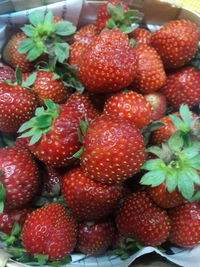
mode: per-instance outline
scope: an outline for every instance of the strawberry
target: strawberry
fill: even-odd
[[[190,21],[186,20],[175,20],[167,23],[159,30],[158,30],[152,34],[151,44],[157,51],[161,57],[163,61],[165,68],[178,68],[183,66],[187,64],[194,56],[197,50],[198,44],[198,31],[196,25]]]
[[[62,183],[62,195],[67,205],[72,211],[74,215],[83,220],[89,220],[98,219],[103,217],[109,214],[116,208],[120,198],[122,195],[122,189],[123,189],[122,185],[114,185],[112,186],[104,185],[98,182],[92,180],[84,174],[84,173],[80,168],[76,168],[65,174]]]
[[[151,93],[158,90],[159,89],[164,85],[166,80],[166,76],[163,64],[158,54],[155,49],[148,45],[144,44],[140,44],[140,45],[135,47],[134,50],[135,54],[137,58],[137,74],[135,79],[132,84],[131,89],[132,87],[136,90],[144,94]]]
[[[37,97],[38,101],[40,105],[44,105],[44,99],[49,99],[56,103],[60,104],[65,103],[68,97],[68,93],[64,85],[63,81],[59,78],[54,78],[54,73],[49,71],[44,71],[40,70],[42,71],[38,71],[33,75],[35,75],[35,79],[31,86],[32,90],[35,94]],[[25,73],[24,78],[26,81],[26,75]]]
[[[170,221],[166,211],[162,210],[155,205],[148,196],[146,192],[140,191],[135,193],[134,193],[125,200],[122,204],[117,214],[116,221],[117,227],[120,233],[128,237],[130,237],[139,242],[143,245],[148,246],[157,246],[165,242],[168,237],[170,228]]]
[[[199,201],[197,202],[187,203],[180,206],[176,208],[170,210],[169,214],[171,222],[171,229],[169,237],[169,240],[174,244],[178,246],[190,248],[196,246],[194,245],[199,245],[200,239],[200,205]]]
[[[135,76],[136,72],[136,62],[128,36],[119,30],[106,30],[102,32],[97,36],[93,40],[87,48],[85,49],[83,54],[79,63],[78,75],[81,82],[85,87],[88,91],[96,93],[105,93],[114,92],[119,90],[129,85],[133,80]]]
[[[6,80],[11,80],[13,83],[15,80],[15,74],[14,70],[10,67],[6,65],[0,63],[0,82],[2,82]]]
[[[115,115],[128,120],[134,123],[137,127],[141,128],[151,122],[152,118],[152,111],[151,106],[146,100],[143,95],[137,93],[132,91],[123,91],[125,92],[117,93],[111,97],[107,100],[104,109],[104,113],[108,115]]]
[[[15,141],[14,146],[19,148],[28,150],[30,152],[28,144],[28,140],[25,138],[23,138],[17,137]]]
[[[168,102],[173,108],[177,110],[179,108],[181,104],[186,104],[190,107],[194,106],[200,102],[200,72],[196,69],[193,67],[188,66],[178,70],[168,75],[167,78],[165,86],[163,87],[161,91],[166,97]]]
[[[96,26],[92,24],[89,24],[84,26],[73,35],[72,40],[74,42],[79,42],[88,44],[92,41],[93,37],[97,35],[98,31]]]
[[[158,120],[165,116],[166,111],[167,107],[166,97],[161,93],[159,92],[154,92],[152,93],[151,93],[144,95],[145,99],[149,102],[152,107],[153,110],[152,115],[152,119],[154,120]]]
[[[0,213],[0,232],[1,232],[5,233],[9,235],[10,234],[14,224],[16,222],[21,226],[19,227],[23,227],[24,223],[28,216],[31,212],[31,209],[29,208],[21,208],[23,209],[5,210],[4,209],[3,213]]]
[[[0,83],[0,130],[4,132],[12,133],[17,131],[21,125],[23,123],[30,119],[32,117],[37,106],[37,103],[35,95],[26,88],[22,86],[18,85],[9,85],[5,83],[1,82],[3,83]]]
[[[62,180],[63,177],[62,176],[59,171],[54,168],[53,168],[50,166],[45,166],[43,169],[43,192],[48,193],[53,193],[55,186],[58,186]]]
[[[77,227],[76,223],[72,217],[65,211],[64,207],[57,203],[53,203],[38,209],[32,212],[29,216],[24,225],[22,232],[22,241],[25,248],[29,253],[34,254],[43,254],[48,256],[50,260],[58,260],[70,254],[74,248],[76,243],[77,233]]]
[[[6,147],[0,149],[0,169],[2,173],[0,177],[1,187],[3,187],[5,192],[5,197],[3,197],[5,204],[6,208],[12,209],[20,207],[30,201],[36,193],[38,189],[39,181],[38,169],[37,168],[36,163],[31,154],[25,150],[15,147]]]
[[[68,62],[71,66],[72,65],[78,66],[81,59],[81,57],[83,53],[88,45],[89,44],[82,42],[77,42],[79,41],[75,42],[71,45],[71,48],[69,54]]]
[[[148,31],[148,30],[141,28],[137,28],[130,33],[129,34],[129,38],[133,38],[137,45],[138,44],[145,44],[150,45],[151,41],[151,32]]]
[[[103,220],[91,222],[84,222],[80,223],[78,230],[78,232],[77,249],[82,253],[92,255],[100,255],[104,253],[108,248],[111,245],[112,239],[114,235],[115,230],[113,222],[107,219],[105,219]]]
[[[88,177],[97,181],[107,184],[115,184],[120,183],[139,171],[140,167],[145,162],[144,142],[143,138],[138,128],[132,123],[124,119],[112,116],[103,115],[93,121],[90,125],[84,137],[83,152],[81,159],[81,166]]]

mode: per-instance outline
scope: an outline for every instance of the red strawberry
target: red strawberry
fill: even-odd
[[[49,166],[45,166],[43,170],[43,192],[48,193],[53,193],[54,189],[55,186],[59,184],[62,180],[62,176],[59,171]]]
[[[198,202],[194,202],[192,203],[187,203],[180,206],[171,210],[169,214],[171,222],[171,229],[169,237],[169,240],[174,244],[183,247],[187,247],[189,248],[199,244],[200,238],[200,203]]]
[[[39,177],[37,167],[35,161],[30,153],[25,150],[15,147],[0,148],[0,169],[2,172],[0,179],[5,191],[5,206],[10,209],[20,207],[30,201],[36,193],[38,188],[39,181]]]
[[[81,158],[81,166],[88,177],[97,181],[107,184],[115,184],[120,183],[139,171],[140,167],[145,162],[144,142],[143,138],[138,128],[132,123],[126,120],[112,116],[103,115],[96,119],[89,127],[84,138],[83,149],[83,154]]]
[[[102,4],[98,11],[97,16],[96,22],[96,26],[100,32],[101,31],[105,28],[106,28],[106,25],[110,17],[108,13],[108,4],[109,3],[115,6],[120,3],[124,12],[127,11],[128,11],[129,8],[128,7],[124,1],[125,0],[110,0],[106,3]]]
[[[170,221],[166,212],[157,207],[151,200],[145,192],[140,191],[132,194],[128,199],[124,201],[121,206],[116,218],[117,227],[120,233],[128,237],[130,237],[141,243],[142,245],[149,246],[157,246],[163,243],[167,238],[169,234],[170,226]]]
[[[155,92],[153,93],[152,93],[144,95],[145,99],[149,102],[152,107],[153,112],[152,113],[152,119],[154,120],[158,120],[165,116],[166,111],[167,107],[166,97],[161,93]]]
[[[138,28],[134,30],[129,34],[130,39],[131,38],[133,38],[137,45],[138,44],[145,44],[150,45],[151,41],[151,32],[150,32],[147,30],[142,28]]]
[[[26,149],[30,152],[28,144],[28,140],[25,138],[23,138],[17,137],[15,141],[14,146],[22,149]]]
[[[80,168],[76,168],[66,174],[62,182],[62,195],[67,205],[72,211],[74,215],[84,220],[89,220],[98,219],[103,217],[111,213],[115,209],[122,194],[122,189],[123,189],[122,185],[116,185],[112,186],[104,185],[98,182],[92,180],[84,174]]]
[[[28,120],[32,117],[37,106],[37,103],[35,95],[27,89],[22,86],[16,85],[9,85],[5,83],[0,83],[0,130],[4,132],[13,133],[11,132],[16,132],[21,125],[23,123]]]
[[[173,108],[177,109],[179,108],[181,104],[186,104],[190,107],[194,106],[200,102],[200,72],[196,69],[193,67],[189,66],[178,70],[168,75],[167,78],[165,86],[163,87],[161,91],[166,97],[168,102]]]
[[[108,248],[111,245],[112,239],[114,235],[115,230],[114,225],[110,220],[105,220],[104,218],[104,220],[92,222],[84,222],[80,223],[78,231],[78,234],[77,249],[81,252],[85,254],[94,255],[100,255],[104,253]]]
[[[166,76],[163,64],[158,54],[155,49],[148,45],[144,44],[140,44],[140,45],[135,47],[134,50],[135,54],[137,58],[137,74],[132,86],[138,91],[145,94],[150,93],[156,91],[162,87],[165,83],[166,79]]]
[[[34,254],[41,254],[48,255],[50,260],[58,260],[70,254],[74,248],[76,243],[77,231],[77,226],[74,220],[65,210],[59,203],[55,203],[43,207],[36,210],[31,213],[25,223],[22,232],[22,241],[25,248],[29,253]]]
[[[19,227],[23,227],[24,223],[27,218],[28,214],[32,211],[31,210],[30,208],[23,208],[21,209],[17,209],[8,211],[6,210],[3,211],[3,213],[0,213],[0,232],[1,232],[5,233],[9,235],[10,234],[14,224],[16,222],[21,226]]]
[[[89,46],[85,49],[83,54],[79,63],[79,67],[78,74],[80,80],[87,90],[91,92],[98,93],[105,93],[114,92],[119,90],[131,84],[135,76],[136,72],[136,63],[135,58],[132,47],[127,35],[119,30],[105,30],[99,35],[93,39]]]
[[[14,70],[10,67],[6,65],[0,63],[0,82],[2,82],[6,80],[11,80],[13,83],[15,80],[15,74]]]
[[[96,26],[92,24],[89,24],[84,26],[74,34],[72,39],[74,43],[75,42],[79,42],[88,44],[92,41],[93,37],[97,35],[98,31]]]
[[[123,91],[125,92],[118,93],[109,98],[106,102],[104,110],[104,113],[108,115],[115,115],[128,120],[134,123],[137,127],[141,128],[151,122],[152,118],[152,110],[151,106],[146,100],[143,95],[137,93],[132,91]]]
[[[161,29],[157,31],[152,34],[151,44],[157,51],[161,57],[166,68],[178,68],[188,63],[194,56],[197,50],[199,37],[198,33],[197,26],[190,21],[184,20],[174,20],[176,21],[171,21],[165,24]]]
[[[79,63],[81,59],[81,57],[86,48],[87,48],[88,44],[83,42],[76,42],[72,44],[70,50],[69,54],[68,63],[71,65],[79,65]]]

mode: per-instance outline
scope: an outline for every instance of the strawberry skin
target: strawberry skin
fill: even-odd
[[[76,223],[73,218],[69,215],[61,205],[57,203],[53,203],[36,210],[31,213],[25,223],[22,232],[22,241],[25,248],[29,253],[34,254],[43,254],[48,255],[50,260],[57,260],[61,259],[71,253],[75,246],[77,237],[77,227]]]
[[[87,43],[76,41],[78,42],[74,42],[71,46],[69,53],[68,63],[71,65],[76,65],[78,66],[81,59],[81,57],[86,48],[87,48],[88,44]]]
[[[111,244],[114,235],[115,229],[113,222],[109,220],[104,219],[104,220],[92,222],[91,225],[89,223],[85,222],[80,223],[78,230],[78,234],[77,249],[82,253],[92,255],[100,255],[104,253],[108,248]]]
[[[137,59],[137,74],[132,86],[138,91],[144,94],[150,93],[156,91],[162,87],[165,83],[166,79],[166,76],[163,64],[160,58],[160,57],[154,48],[148,45],[144,44],[140,44],[140,45],[135,47],[134,51],[136,55]]]
[[[20,226],[22,228],[26,219],[27,219],[28,215],[29,214],[31,213],[31,209],[29,208],[22,208],[22,209],[6,210],[3,211],[3,213],[0,213],[0,232],[2,232],[9,235],[10,234],[12,229],[15,222],[17,222]]]
[[[181,104],[186,104],[190,107],[194,106],[200,102],[200,72],[196,69],[193,67],[188,66],[190,67],[185,67],[174,72],[168,75],[167,78],[165,86],[163,87],[161,91],[166,97],[168,102],[173,108],[177,109],[179,108]]]
[[[83,220],[89,220],[98,219],[103,217],[111,213],[116,207],[122,195],[122,189],[123,189],[122,185],[116,185],[112,186],[104,185],[98,182],[92,180],[84,174],[84,172],[79,168],[77,168],[65,174],[62,183],[62,195],[67,205],[72,211],[74,215]]]
[[[151,122],[152,118],[152,109],[150,104],[146,100],[143,95],[137,93],[132,91],[125,91],[121,93],[117,93],[109,98],[106,102],[104,110],[104,113],[108,115],[115,115],[128,120],[134,123],[137,127],[141,128]]]
[[[141,243],[142,245],[147,246],[156,246],[162,244],[167,238],[169,234],[170,226],[170,221],[166,211],[162,210],[155,205],[148,196],[145,192],[140,191],[135,193],[134,193],[126,199],[120,208],[116,218],[117,227],[120,233],[128,237],[130,237]]]
[[[106,30],[100,33],[100,35],[96,36],[90,44],[84,51],[80,60],[79,65],[78,75],[80,80],[85,87],[89,92],[98,93],[104,93],[115,92],[131,84],[136,74],[136,61],[134,53],[127,35],[119,30],[115,29],[116,30]]]
[[[0,149],[0,170],[2,170],[2,175],[0,176],[0,180],[4,187],[6,193],[5,204],[6,208],[12,209],[15,208],[20,207],[25,204],[29,202],[37,192],[39,183],[39,179],[38,170],[35,161],[30,153],[25,150],[15,147],[7,147]]]
[[[145,44],[150,45],[151,41],[151,32],[145,29],[141,28],[138,28],[134,30],[129,34],[129,38],[133,38],[137,45],[138,44]]]
[[[83,153],[81,159],[81,166],[88,177],[97,181],[107,184],[115,184],[120,183],[139,171],[140,167],[145,162],[144,142],[143,138],[138,128],[132,123],[124,119],[112,116],[103,115],[92,122],[88,129],[84,138],[83,149]]]
[[[62,176],[59,172],[59,171],[55,169],[50,166],[45,166],[43,169],[43,190],[41,190],[45,193],[53,193],[54,189],[55,186],[59,184],[62,180]]]
[[[188,63],[194,56],[197,50],[198,44],[198,33],[197,26],[191,22],[186,20],[174,20],[176,21],[171,21],[163,26],[160,30],[157,31],[152,34],[151,44],[157,51],[161,57],[163,61],[165,68],[178,68]]]
[[[169,239],[173,244],[183,247],[187,247],[189,248],[194,247],[194,246],[199,244],[200,240],[200,203],[198,202],[192,202],[194,203],[189,203],[183,204],[183,205],[173,209],[171,209],[169,215],[170,215],[171,225],[171,229]]]
[[[21,86],[15,85],[9,85],[5,83],[0,83],[0,130],[4,132],[12,133],[17,132],[18,129],[21,125],[32,117],[37,106],[37,103],[35,95],[27,89]]]
[[[88,44],[91,42],[95,35],[96,36],[98,33],[98,31],[96,26],[92,24],[89,24],[84,26],[74,34],[72,40],[74,42],[79,42],[83,43]]]
[[[10,67],[0,63],[0,82],[2,82],[6,80],[11,80],[13,83],[15,80],[15,74],[14,70]]]

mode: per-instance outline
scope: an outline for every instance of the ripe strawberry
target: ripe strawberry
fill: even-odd
[[[116,208],[120,198],[122,195],[122,189],[123,189],[122,185],[114,185],[112,186],[104,185],[98,182],[92,180],[84,174],[84,172],[79,168],[77,168],[65,174],[62,183],[62,195],[67,205],[72,211],[74,215],[83,220],[89,220],[98,219],[104,217],[112,212]]]
[[[159,30],[152,34],[151,44],[157,51],[161,57],[163,61],[165,68],[178,68],[188,63],[194,56],[197,50],[198,44],[198,33],[197,26],[190,21],[184,20],[175,20],[167,23]]]
[[[24,138],[17,137],[15,141],[14,146],[19,148],[28,150],[30,152],[28,144],[28,139]]]
[[[196,69],[193,67],[189,66],[176,71],[168,75],[167,78],[165,86],[163,87],[161,91],[166,97],[168,102],[173,108],[177,109],[179,108],[181,104],[186,104],[190,107],[194,106],[200,102],[200,72]]]
[[[182,247],[186,247],[190,248],[195,246],[199,244],[200,238],[200,203],[198,202],[192,202],[194,203],[189,203],[183,204],[183,205],[176,208],[170,210],[169,214],[171,222],[171,229],[169,237],[169,240],[174,244]]]
[[[0,83],[0,130],[4,132],[12,133],[17,131],[21,124],[28,120],[32,117],[37,106],[37,103],[35,95],[27,89],[22,86],[16,85],[9,85],[5,83]]]
[[[155,205],[148,196],[145,192],[141,191],[134,193],[126,200],[122,204],[117,215],[116,219],[117,227],[120,233],[128,237],[130,237],[141,243],[142,245],[149,246],[156,246],[162,244],[167,238],[169,234],[170,226],[170,221],[166,211],[162,210]]]
[[[31,84],[32,91],[36,94],[38,101],[40,105],[44,105],[44,99],[50,99],[54,102],[60,104],[65,103],[68,97],[68,93],[64,85],[63,81],[59,78],[54,79],[54,73],[49,71],[37,71],[36,73],[36,77],[32,85]],[[28,74],[24,74],[26,75],[23,75],[24,80],[26,80]]]
[[[46,193],[53,193],[54,189],[56,185],[60,184],[60,181],[61,183],[63,177],[62,176],[59,171],[51,167],[46,165],[43,169],[43,186],[42,191]]]
[[[22,232],[22,241],[25,248],[29,253],[34,254],[41,254],[48,255],[50,260],[57,260],[61,259],[71,253],[74,248],[76,243],[77,231],[77,227],[76,223],[72,217],[65,211],[64,207],[57,203],[53,203],[38,209],[32,212],[29,216],[24,225]]]
[[[74,42],[79,42],[89,44],[92,40],[94,37],[95,36],[97,35],[98,31],[96,26],[92,24],[89,24],[84,26],[74,34],[72,40]]]
[[[134,123],[137,127],[142,128],[152,121],[152,110],[151,106],[146,100],[143,95],[137,93],[132,91],[123,91],[125,92],[117,93],[109,98],[106,102],[104,110],[104,113],[108,115],[115,115],[128,120]]]
[[[119,30],[105,30],[96,37],[93,40],[90,44],[84,51],[80,60],[79,65],[78,75],[80,80],[87,90],[91,92],[98,93],[105,93],[114,92],[119,90],[131,84],[135,76],[136,72],[136,61],[128,36]]]
[[[0,63],[0,82],[2,82],[6,80],[11,80],[13,83],[15,80],[15,74],[14,70],[10,67],[6,65]]]
[[[127,11],[128,11],[129,8],[128,7],[124,1],[125,0],[110,0],[106,3],[101,5],[101,6],[98,11],[96,21],[96,26],[99,32],[106,28],[106,25],[110,17],[110,15],[108,13],[108,4],[109,3],[115,6],[120,3],[124,12]]]
[[[153,112],[152,113],[152,119],[154,120],[158,120],[164,117],[166,112],[167,106],[166,98],[162,93],[158,92],[153,92],[155,93],[152,93],[144,95],[145,99],[149,102],[152,107]]]
[[[82,42],[77,42],[79,41],[75,42],[71,45],[71,46],[69,54],[68,63],[71,65],[78,66],[81,59],[81,57],[83,53],[88,45],[89,44]]]
[[[83,153],[81,159],[81,166],[88,177],[97,181],[107,184],[115,184],[120,183],[139,171],[140,167],[145,162],[144,142],[143,138],[138,128],[132,123],[126,120],[112,116],[102,115],[93,122],[89,127],[84,138],[83,149]]]
[[[78,231],[78,235],[77,248],[81,253],[92,255],[100,255],[104,253],[109,247],[111,245],[112,239],[114,235],[115,229],[113,222],[107,219],[105,219],[103,220],[92,222],[84,222],[80,223]]]
[[[6,210],[3,211],[3,213],[0,213],[0,232],[2,232],[9,235],[10,234],[14,224],[16,222],[21,226],[19,227],[23,227],[24,223],[27,218],[29,213],[31,213],[31,209],[29,208],[22,208],[22,209]]]
[[[0,169],[2,172],[0,179],[5,191],[5,206],[10,209],[17,208],[29,202],[33,197],[36,193],[38,188],[39,180],[38,170],[35,161],[30,153],[25,150],[15,147],[0,148]]]
[[[148,30],[141,28],[136,28],[136,29],[132,31],[129,35],[129,38],[133,38],[137,45],[138,44],[145,44],[150,45],[151,41],[151,32],[148,31]]]
[[[140,45],[135,47],[134,50],[135,54],[137,58],[137,74],[135,80],[134,80],[132,85],[134,89],[144,94],[150,93],[156,91],[162,87],[165,83],[166,79],[166,76],[163,64],[160,58],[160,57],[154,48],[148,45],[144,44],[140,44]]]

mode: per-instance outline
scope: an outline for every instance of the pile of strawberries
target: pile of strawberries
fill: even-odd
[[[200,101],[200,71],[192,63],[198,49],[198,33],[196,25],[186,20],[171,21],[153,33],[138,25],[136,17],[137,11],[129,9],[123,1],[111,0],[100,7],[95,24],[86,25],[77,30],[71,23],[55,16],[50,11],[46,14],[40,11],[32,12],[29,17],[30,24],[25,25],[7,41],[2,51],[3,59],[0,69],[0,162],[0,235],[2,243],[16,260],[31,264],[35,260],[39,266],[47,263],[53,266],[60,266],[70,261],[70,253],[77,252],[92,255],[99,255],[110,249],[123,258],[130,256],[134,251],[144,246],[155,246],[167,248],[172,244],[184,248],[192,248],[200,243],[200,124],[198,115],[194,111]]]

